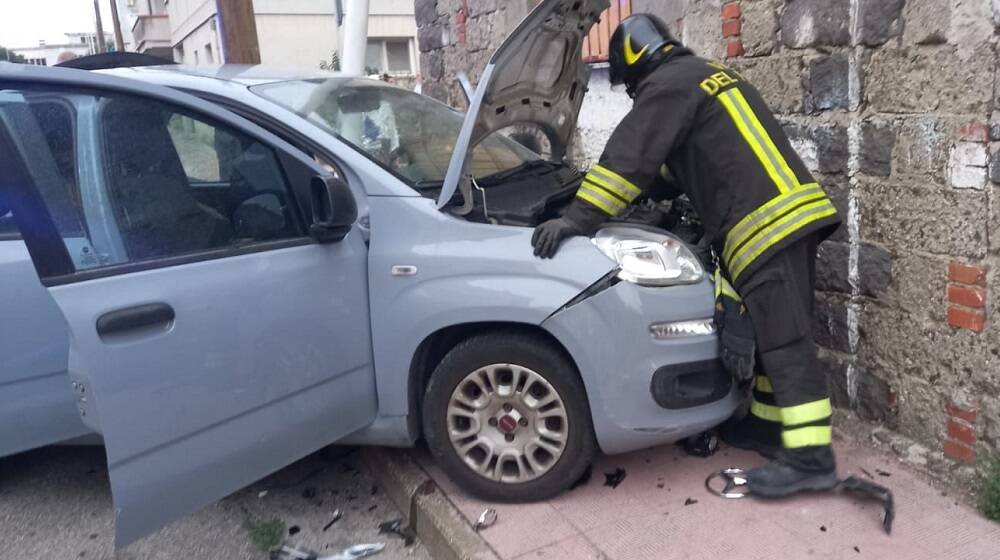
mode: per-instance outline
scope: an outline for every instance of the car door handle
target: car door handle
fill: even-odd
[[[165,303],[151,303],[122,309],[106,313],[99,317],[96,324],[97,332],[102,337],[121,333],[146,327],[169,324],[175,319],[175,311],[171,306]]]

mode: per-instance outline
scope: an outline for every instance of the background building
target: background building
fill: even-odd
[[[844,423],[887,443],[907,461],[941,475],[971,481],[1000,450],[1000,246],[1000,80],[996,80],[1000,1],[978,0],[613,0],[614,8],[603,16],[606,27],[595,32],[581,56],[595,65],[572,157],[582,169],[594,163],[614,126],[632,105],[628,97],[609,91],[604,59],[615,13],[648,11],[661,15],[700,56],[724,60],[760,90],[782,122],[803,159],[834,198],[846,223],[820,250],[815,335],[821,344],[836,406],[874,424]],[[415,0],[425,92],[459,107],[465,102],[454,76],[461,70],[476,81],[493,50],[533,4],[532,0]]]
[[[9,49],[13,52],[24,57],[26,63],[38,65],[51,66],[56,64],[58,56],[64,52],[71,52],[79,56],[94,54],[98,52],[97,43],[97,34],[93,32],[84,32],[80,33],[65,33],[66,42],[50,43],[41,40],[37,46],[29,47],[16,47]],[[114,47],[114,37],[112,33],[105,33],[106,45]]]
[[[330,61],[333,53],[342,51],[343,21],[343,2],[339,0],[253,0],[261,60],[261,64],[317,70],[321,62]],[[381,73],[413,75],[418,69],[413,0],[370,0],[369,39],[366,64]],[[187,64],[221,64],[224,59],[220,49],[215,0],[165,0],[165,8],[169,23],[169,40],[174,60]]]
[[[118,0],[120,17],[122,22],[122,27],[128,41],[130,36],[135,51],[168,59],[172,59],[171,31],[167,13],[166,5],[169,0]]]

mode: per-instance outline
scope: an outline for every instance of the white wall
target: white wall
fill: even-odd
[[[256,18],[262,65],[266,65],[317,70],[321,61],[329,61],[332,51],[340,51],[339,34],[335,16],[273,15],[257,13]]]
[[[213,28],[214,16],[189,33],[179,44],[183,47],[183,57],[178,56],[177,43],[174,44],[174,55],[175,61],[183,64],[198,65],[221,64],[221,51],[217,31]],[[211,45],[212,60],[208,61],[206,45]]]
[[[620,92],[612,91],[606,65],[599,65],[594,67],[586,96],[578,120],[578,134],[573,152],[578,166],[582,169],[586,169],[597,163],[607,141],[619,122],[624,118],[632,106],[632,102],[624,91]]]

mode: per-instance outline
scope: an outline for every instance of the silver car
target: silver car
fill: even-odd
[[[0,217],[15,218],[37,274],[61,313],[70,334],[68,381],[80,419],[105,440],[116,514],[116,542],[123,546],[332,442],[408,447],[423,436],[443,469],[470,493],[498,501],[537,500],[559,493],[580,477],[596,451],[619,453],[678,440],[724,422],[738,405],[737,388],[718,363],[711,281],[691,247],[641,211],[603,230],[592,239],[574,238],[551,260],[536,259],[529,244],[534,224],[558,214],[573,196],[581,176],[562,162],[582,102],[589,71],[579,58],[581,40],[607,1],[545,0],[495,53],[464,115],[421,95],[374,81],[326,74],[288,75],[247,67],[196,68],[156,67],[98,72],[0,64]],[[528,122],[545,131],[549,161],[503,136],[503,130]],[[23,313],[4,316],[4,334],[39,328]],[[46,366],[54,382],[64,380],[56,359]],[[0,411],[9,409],[8,385],[0,385]]]

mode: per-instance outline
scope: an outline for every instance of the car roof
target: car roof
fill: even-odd
[[[293,80],[322,79],[346,77],[343,73],[318,70],[304,70],[284,69],[258,65],[246,65],[228,64],[219,66],[200,66],[178,65],[147,66],[99,70],[97,72],[115,75],[128,78],[140,79],[144,76],[167,73],[178,77],[182,76],[191,77],[193,82],[203,78],[208,78],[241,84],[247,87],[267,83]]]

